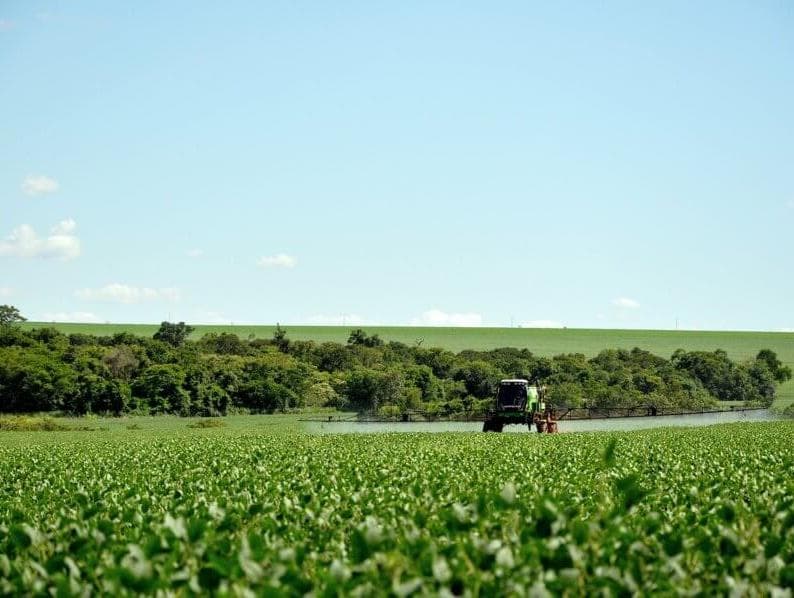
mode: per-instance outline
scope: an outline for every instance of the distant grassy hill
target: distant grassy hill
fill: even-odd
[[[606,348],[641,348],[667,358],[678,348],[689,350],[708,350],[723,349],[734,359],[740,360],[754,357],[760,349],[767,348],[775,350],[782,361],[794,369],[794,333],[768,332],[678,331],[597,329],[479,328],[397,327],[363,326],[368,334],[378,334],[381,338],[411,344],[421,342],[424,347],[442,347],[456,352],[467,349],[488,349],[510,346],[530,349],[533,353],[546,356],[576,352],[591,356]],[[87,333],[97,335],[111,335],[118,332],[127,332],[151,337],[160,325],[128,324],[56,324],[28,322],[25,327],[53,326],[65,333]],[[354,326],[284,326],[290,338],[299,340],[332,341],[344,343]],[[268,325],[198,325],[192,337],[197,338],[207,333],[233,332],[242,338],[270,338],[276,326]],[[794,380],[779,388],[779,404],[794,402]]]

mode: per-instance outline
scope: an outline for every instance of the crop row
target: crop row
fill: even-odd
[[[0,594],[61,592],[66,595],[174,592],[184,594],[214,591],[224,594],[325,595],[348,594],[566,594],[728,593],[766,594],[794,587],[794,424],[781,422],[682,430],[668,429],[620,434],[554,436],[462,434],[305,435],[296,433],[232,434],[223,430],[186,431],[174,436],[93,438],[0,447]]]

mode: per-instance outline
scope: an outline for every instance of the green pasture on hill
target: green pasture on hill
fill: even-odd
[[[441,347],[457,352],[468,349],[483,350],[509,346],[529,349],[535,354],[549,356],[565,353],[581,353],[592,357],[605,348],[641,348],[667,358],[678,348],[689,350],[709,350],[724,349],[732,359],[745,359],[753,357],[760,349],[767,348],[774,350],[785,364],[794,367],[794,333],[775,332],[685,331],[593,329],[465,328],[364,326],[367,334],[377,334],[387,341],[397,341],[412,345],[420,342],[425,347]],[[122,331],[151,337],[160,326],[155,324],[92,324],[27,322],[26,327],[54,326],[65,333],[84,333],[98,335],[111,335]],[[344,343],[354,326],[285,326],[289,338],[299,340],[330,341]],[[198,325],[191,338],[196,339],[207,333],[233,332],[242,338],[271,338],[275,325]],[[794,403],[794,380],[780,387],[778,404]]]

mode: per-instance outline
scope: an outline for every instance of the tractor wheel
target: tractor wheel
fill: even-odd
[[[483,432],[502,432],[503,426],[503,422],[496,420],[485,420],[483,426]]]

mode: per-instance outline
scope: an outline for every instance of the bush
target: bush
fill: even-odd
[[[454,399],[445,403],[444,406],[445,411],[450,414],[459,414],[465,412],[465,407],[464,402],[460,399]]]
[[[379,408],[377,413],[379,417],[387,418],[391,418],[396,419],[400,417],[402,411],[399,406],[393,405],[385,405],[380,407]]]
[[[87,426],[72,426],[58,421],[51,417],[46,416],[42,417],[32,416],[11,416],[9,417],[0,417],[0,431],[20,431],[24,432],[37,431],[92,431],[97,428]]]
[[[442,412],[442,407],[440,403],[433,402],[425,404],[423,413],[427,419],[432,420],[436,419]]]
[[[255,379],[241,386],[238,394],[239,404],[254,412],[272,412],[278,409],[285,411],[298,403],[298,397],[290,389],[269,379]]]
[[[396,404],[407,408],[411,402],[417,401],[420,394],[418,390],[406,392],[405,381],[402,374],[399,370],[393,369],[383,371],[359,367],[348,373],[345,380],[346,394],[350,406],[360,411],[377,410],[380,405],[391,404]]]
[[[207,333],[198,342],[199,347],[206,352],[209,353],[232,355],[246,355],[249,351],[247,344],[242,341],[236,334],[228,333],[223,333],[219,334],[213,333]]]
[[[202,419],[188,424],[187,428],[199,429],[216,428],[225,427],[226,425],[225,421],[218,419]]]
[[[5,431],[65,431],[71,428],[49,417],[12,416],[0,418],[0,430]]]
[[[305,403],[307,407],[332,407],[337,405],[339,400],[339,396],[329,382],[318,382],[310,386],[306,394]]]
[[[583,389],[580,385],[570,382],[565,382],[550,386],[546,399],[549,404],[556,407],[569,407],[574,408],[581,407],[583,403]]]
[[[790,403],[790,404],[783,408],[779,408],[775,410],[775,413],[783,417],[788,418],[794,419],[794,403]]]
[[[69,409],[78,393],[77,374],[74,367],[59,360],[57,355],[45,350],[37,349],[30,350],[17,347],[0,349],[0,412],[42,412]]]
[[[474,399],[471,404],[471,414],[484,414],[494,405],[494,401],[490,399],[486,399],[478,400]]]
[[[482,398],[490,397],[495,393],[499,380],[505,376],[493,365],[484,361],[479,360],[466,363],[454,375],[455,380],[462,381],[465,385],[467,392],[475,397]]]
[[[166,413],[187,415],[190,401],[190,396],[183,387],[185,380],[185,372],[177,365],[167,364],[169,365],[154,365],[145,370],[133,385],[133,392],[135,396],[145,400],[151,413]]]

